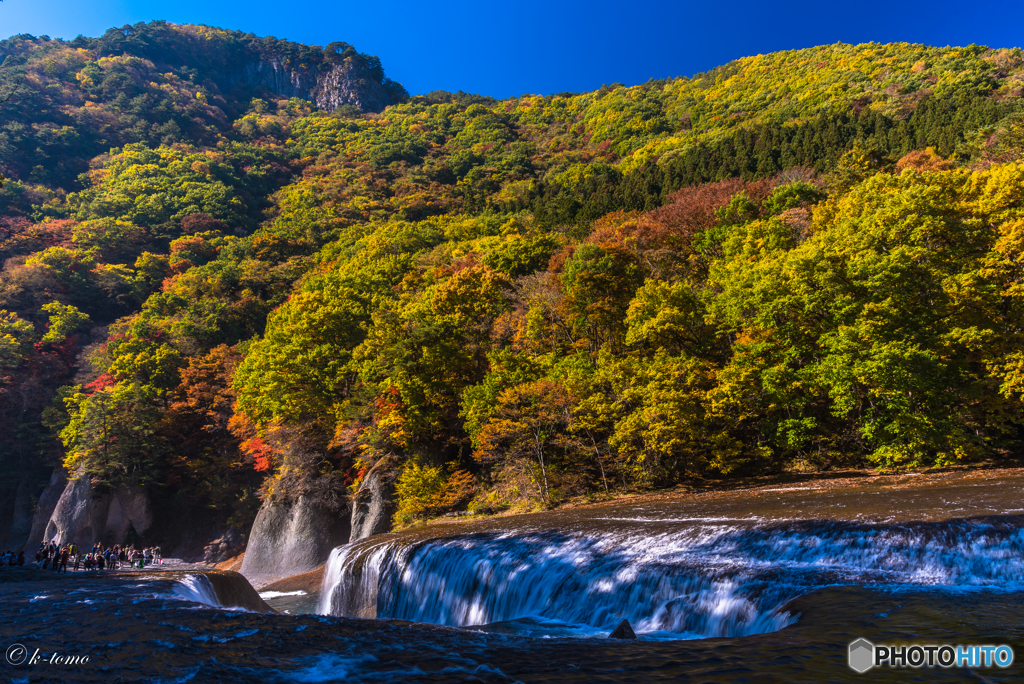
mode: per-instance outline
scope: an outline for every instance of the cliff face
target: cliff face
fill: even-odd
[[[23,548],[28,552],[33,552],[35,548],[44,537],[52,515],[63,494],[68,482],[67,472],[62,467],[58,467],[53,470],[49,483],[39,495],[38,500],[32,520],[27,542],[22,539],[19,543],[24,542]]]
[[[387,80],[382,81],[368,68],[356,59],[347,59],[340,63],[323,62],[317,65],[291,65],[281,58],[273,56],[261,56],[246,63],[242,69],[227,79],[226,88],[237,87],[264,88],[281,97],[296,97],[312,101],[320,110],[333,111],[344,105],[351,105],[363,112],[379,112],[388,106],[400,102],[403,98]]]
[[[74,542],[84,549],[98,541],[108,544],[123,544],[132,528],[139,534],[145,533],[153,523],[148,496],[139,486],[124,487],[105,493],[97,493],[93,488],[88,477],[82,476],[75,480],[68,480],[62,469],[57,469],[40,499],[28,541],[23,548],[31,553],[41,541],[56,540],[60,543]],[[61,493],[55,504],[50,503],[59,489]]]
[[[368,70],[347,60],[344,64],[334,65],[319,74],[317,86],[312,98],[318,108],[332,111],[346,104],[352,105],[364,112],[379,112],[389,105],[398,103],[385,85],[374,80]]]
[[[396,508],[393,476],[389,478],[379,470],[368,474],[360,485],[353,500],[350,543],[374,535],[389,532],[392,527],[392,521]]]
[[[256,586],[262,586],[283,578],[311,571],[324,564],[335,547],[348,542],[350,535],[350,512],[346,510],[336,513],[321,509],[302,496],[290,504],[275,504],[267,500],[259,512],[251,530],[240,573]]]

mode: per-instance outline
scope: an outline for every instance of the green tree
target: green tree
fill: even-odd
[[[90,321],[89,316],[81,312],[73,306],[60,304],[59,302],[52,302],[42,307],[42,311],[49,315],[49,322],[47,332],[41,337],[41,342],[53,344],[59,344]]]
[[[115,487],[124,483],[151,484],[159,483],[161,479],[160,463],[171,448],[159,433],[160,412],[157,394],[152,389],[137,382],[119,385],[87,395],[77,391],[64,400],[72,419],[61,433],[61,439],[68,452],[63,465],[69,472],[91,478],[94,484],[103,487]]]

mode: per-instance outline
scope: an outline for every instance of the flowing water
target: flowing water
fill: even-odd
[[[785,605],[796,597],[826,586],[857,585],[889,590],[911,589],[1016,591],[1024,588],[1024,517],[1019,514],[1021,486],[985,481],[929,493],[929,505],[939,495],[945,511],[961,514],[953,518],[936,517],[937,511],[922,509],[919,492],[858,489],[828,492],[789,488],[759,492],[760,501],[685,501],[645,505],[596,507],[580,512],[540,515],[479,525],[432,528],[420,533],[376,537],[336,549],[329,560],[320,612],[334,615],[390,618],[462,627],[522,621],[524,630],[544,634],[548,625],[582,634],[607,634],[625,617],[639,634],[660,638],[738,637],[779,630],[797,619]]]
[[[1024,659],[1024,476],[1014,471],[768,487],[747,491],[605,505],[526,516],[459,522],[370,538],[334,550],[320,591],[256,592],[237,574],[196,572],[130,573],[116,577],[84,573],[59,580],[41,572],[4,585],[0,568],[0,632],[31,649],[92,656],[85,666],[22,665],[5,670],[12,681],[85,680],[208,681],[627,682],[666,681],[803,682],[834,681],[1024,681],[1024,668],[877,670],[859,676],[846,666],[846,645],[861,636],[877,643],[1011,644]],[[625,617],[641,637],[636,641],[609,640],[605,636]]]

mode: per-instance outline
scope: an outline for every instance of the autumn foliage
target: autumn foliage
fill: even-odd
[[[246,529],[262,500],[306,497],[341,514],[369,476],[395,486],[402,524],[451,512],[557,505],[565,499],[792,469],[933,467],[1018,455],[1024,370],[1020,269],[1024,230],[1021,91],[1024,61],[1019,50],[840,44],[747,58],[692,77],[579,93],[505,99],[441,91],[407,98],[375,59],[342,44],[319,48],[205,27],[154,22],[73,41],[17,36],[1,42],[0,93],[20,83],[0,126],[0,497],[41,488],[55,465],[90,476],[98,487],[144,486],[162,518]],[[397,103],[372,115],[347,106],[330,113],[263,87],[228,87],[221,71],[255,51],[304,65],[357,59]]]

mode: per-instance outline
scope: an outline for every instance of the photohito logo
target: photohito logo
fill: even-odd
[[[961,645],[921,645],[915,644],[900,646],[876,645],[862,638],[849,644],[848,661],[850,668],[859,673],[863,673],[874,667],[886,666],[891,667],[907,667],[918,668],[923,666],[948,668],[955,667],[1008,667],[1013,663],[1014,653],[1011,647],[1006,645],[977,645],[973,646]]]
[[[873,666],[874,660],[874,645],[862,638],[860,638],[849,645],[849,666],[854,670],[859,673],[865,672]]]

